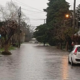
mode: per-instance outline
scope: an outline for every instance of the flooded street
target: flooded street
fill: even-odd
[[[72,66],[68,64],[68,60],[67,60],[69,52],[68,54],[68,52],[59,50],[54,47],[47,46],[45,47],[41,45],[37,44],[26,43],[21,45],[20,49],[17,49],[12,51],[11,50],[12,54],[13,55],[7,56],[0,55],[0,80],[79,80],[80,76],[80,65],[76,65],[72,67]]]

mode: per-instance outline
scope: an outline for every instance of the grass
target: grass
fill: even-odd
[[[10,46],[9,49],[9,50],[13,50],[17,47]],[[2,48],[1,47],[0,52],[4,51],[4,48]]]
[[[9,49],[9,50],[13,50],[17,47],[10,46]]]
[[[4,51],[3,47],[2,49],[1,47],[0,52]]]

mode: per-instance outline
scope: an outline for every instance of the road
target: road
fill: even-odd
[[[38,44],[27,43],[25,43],[21,45],[20,49],[12,50],[12,55],[8,56],[0,55],[0,80],[79,80],[80,76],[80,65],[76,65],[72,67],[72,66],[68,64],[67,60],[68,56],[69,53],[65,51],[60,51],[62,50],[57,49],[54,47],[47,46],[43,47],[45,46]]]

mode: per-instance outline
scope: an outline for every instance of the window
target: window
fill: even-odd
[[[78,52],[80,52],[80,47],[78,47]]]

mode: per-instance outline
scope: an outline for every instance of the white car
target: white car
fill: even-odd
[[[80,62],[80,45],[74,45],[74,48],[73,49],[70,53],[68,57],[68,63],[71,63],[71,65],[75,64],[79,64]]]

